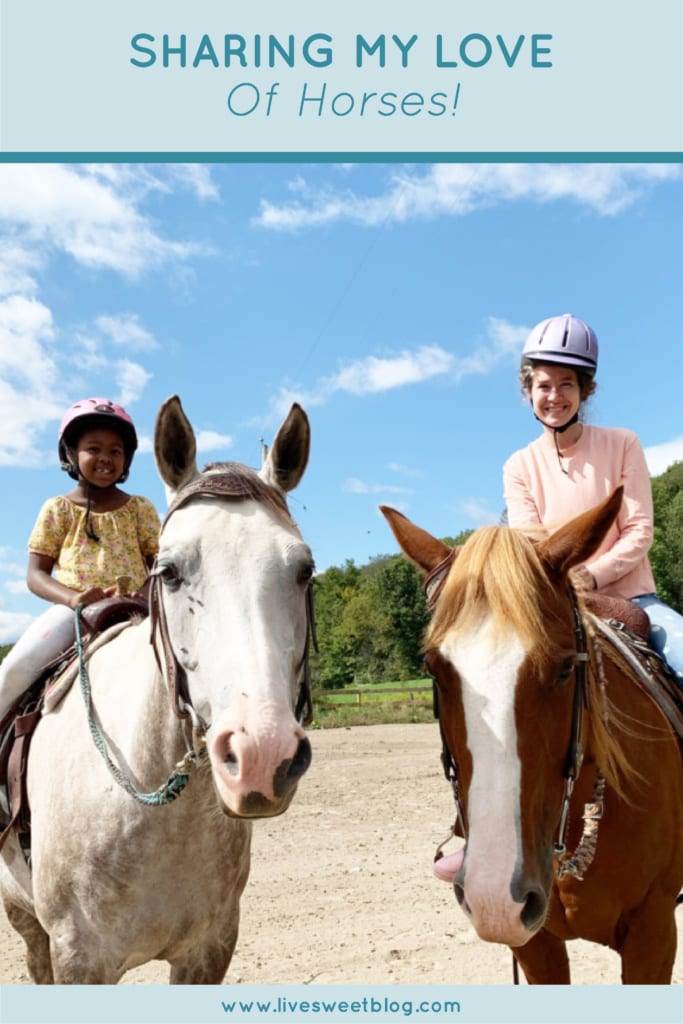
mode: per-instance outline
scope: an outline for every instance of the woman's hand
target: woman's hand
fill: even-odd
[[[586,590],[593,590],[597,589],[597,584],[595,578],[588,568],[584,564],[575,568],[574,572]]]

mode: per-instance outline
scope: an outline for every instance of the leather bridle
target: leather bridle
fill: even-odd
[[[209,727],[193,708],[186,672],[177,659],[171,642],[163,598],[163,583],[160,569],[156,567],[150,572],[150,637],[158,667],[170,690],[173,711],[179,719],[191,719],[194,733],[202,737]],[[179,491],[169,507],[161,528],[162,532],[172,515],[194,497],[227,498],[253,498],[271,502],[289,517],[287,502],[281,492],[263,482],[259,477],[228,471],[204,474]],[[312,584],[309,583],[306,594],[306,637],[303,652],[296,673],[300,685],[295,708],[295,717],[303,724],[309,724],[313,716],[309,655],[311,645],[318,651],[313,605]]]

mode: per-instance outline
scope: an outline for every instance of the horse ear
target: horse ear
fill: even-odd
[[[442,562],[452,551],[450,547],[413,523],[400,512],[387,506],[381,505],[380,510],[385,517],[403,553],[415,564],[425,572],[429,572]]]
[[[281,426],[272,445],[259,475],[266,482],[287,492],[294,489],[301,480],[307,465],[310,449],[310,425],[307,415],[298,403],[294,403],[287,417]]]
[[[155,427],[154,450],[156,462],[161,478],[172,492],[179,490],[182,486],[198,475],[196,460],[196,442],[193,430],[183,410],[178,396],[172,396],[163,403],[157,415]]]
[[[623,486],[618,486],[610,496],[597,505],[575,517],[555,531],[538,545],[538,554],[554,573],[565,576],[571,568],[586,561],[597,549],[617,516],[622,503],[623,493]]]

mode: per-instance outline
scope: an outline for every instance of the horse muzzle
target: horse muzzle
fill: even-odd
[[[551,886],[535,879],[518,878],[498,879],[487,874],[468,869],[467,861],[453,879],[454,892],[459,904],[470,919],[478,935],[482,940],[517,947],[526,944],[543,926],[548,910]]]
[[[238,723],[224,720],[222,728],[209,743],[209,753],[215,786],[223,811],[230,816],[245,818],[257,818],[277,816],[285,811],[291,802],[300,779],[308,769],[312,758],[310,742],[300,726],[291,715],[288,724],[277,723],[273,716],[267,716],[252,727],[245,721]]]

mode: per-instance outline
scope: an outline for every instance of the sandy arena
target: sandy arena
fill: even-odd
[[[314,759],[291,808],[283,817],[255,824],[251,876],[242,903],[242,922],[238,947],[225,981],[248,984],[511,984],[511,954],[507,948],[480,942],[457,905],[449,886],[433,878],[431,867],[434,849],[447,832],[453,816],[452,796],[440,769],[438,728],[435,724],[362,727],[311,732]],[[580,984],[619,984],[619,959],[612,951],[578,941],[570,945],[573,981]],[[29,984],[22,942],[0,911],[0,984]],[[127,973],[123,983],[166,983],[168,966],[156,961]],[[683,940],[679,940],[673,983],[683,983]],[[679,908],[679,929],[683,929],[683,908]]]

